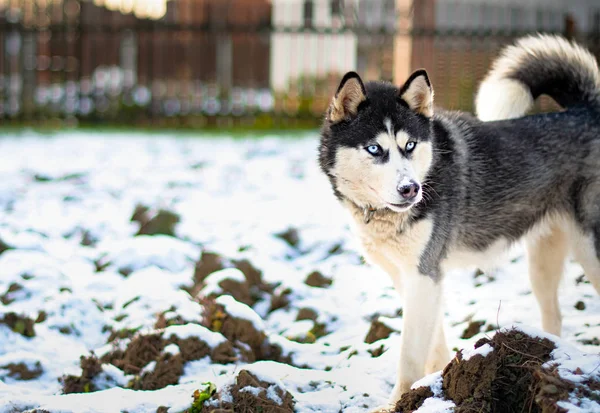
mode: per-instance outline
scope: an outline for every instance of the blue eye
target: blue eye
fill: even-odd
[[[407,152],[411,152],[416,146],[416,142],[411,142],[413,141],[406,143],[405,151]]]
[[[366,148],[366,149],[370,154],[376,156],[381,154],[381,147],[378,145],[371,145]]]

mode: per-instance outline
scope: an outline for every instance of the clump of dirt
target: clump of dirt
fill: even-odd
[[[382,339],[388,338],[394,330],[385,324],[380,321],[379,321],[378,317],[371,322],[370,328],[364,341],[365,343],[370,344]]]
[[[195,266],[194,278],[196,290],[191,292],[194,297],[202,287],[205,279],[211,274],[215,272],[233,266],[223,257],[216,253],[208,251],[203,251],[200,259]]]
[[[305,281],[305,285],[306,284],[313,287],[324,288],[328,287],[332,284],[333,280],[330,278],[325,276],[318,271],[314,271],[308,275]]]
[[[276,237],[281,239],[285,241],[289,246],[296,249],[299,246],[300,242],[300,238],[298,230],[294,228],[289,228],[285,231],[280,233],[275,234]]]
[[[150,371],[143,372],[141,376],[136,376],[128,385],[128,387],[134,390],[155,390],[163,388],[169,385],[174,385],[178,384],[180,378],[183,374],[185,361],[182,355],[180,354],[173,355],[169,353],[165,353],[160,355],[155,362],[154,368]]]
[[[102,368],[100,360],[92,353],[89,357],[80,357],[80,364],[82,371],[81,376],[64,376],[59,380],[62,382],[63,390],[62,388],[64,394],[77,393],[89,393],[97,390],[92,381],[102,372]]]
[[[290,305],[290,300],[289,296],[292,294],[292,290],[289,288],[285,288],[281,286],[275,289],[271,297],[270,309],[269,312],[272,312],[282,308],[286,308]]]
[[[482,320],[479,320],[475,321],[471,321],[463,332],[461,336],[462,339],[469,339],[476,335],[480,332],[482,327],[486,324],[486,321]]]
[[[14,295],[13,293],[23,290],[23,286],[17,283],[11,283],[4,294],[0,296],[0,302],[4,305],[8,305],[15,301]]]
[[[420,408],[423,404],[427,398],[435,396],[429,387],[418,387],[402,395],[401,399],[397,403],[395,409],[396,412],[412,412]]]
[[[298,321],[305,320],[309,320],[316,321],[318,317],[318,316],[317,312],[313,309],[304,307],[306,308],[303,308],[299,309],[296,319]]]
[[[1,369],[5,369],[9,371],[8,376],[14,379],[23,381],[32,380],[37,378],[43,374],[43,370],[40,362],[36,362],[32,369],[24,363],[11,363],[7,365],[0,366]]]
[[[219,286],[222,290],[224,294],[228,294],[234,297],[238,301],[251,306],[255,304],[259,300],[273,293],[275,286],[265,283],[262,278],[262,272],[246,259],[236,260],[227,258],[213,252],[204,251],[200,259],[196,264],[194,276],[194,284],[186,290],[195,298],[204,287],[206,278],[211,274],[217,271],[227,268],[236,268],[242,272],[245,279],[243,283],[236,280],[226,279],[220,281]]]
[[[149,363],[158,359],[165,346],[164,340],[160,334],[152,334],[148,335],[137,335],[127,346],[125,351],[117,350],[102,357],[102,362],[108,362],[121,369],[127,374],[137,374]]]
[[[224,337],[228,339],[239,352],[242,361],[249,362],[253,362],[261,360],[273,360],[291,364],[291,359],[288,357],[284,357],[281,347],[270,342],[265,332],[257,329],[251,321],[245,319],[237,318],[227,313],[225,309],[222,305],[218,304],[213,299],[208,298],[201,300],[204,307],[204,318],[202,324],[213,331],[222,333]]]
[[[254,413],[258,412],[267,413],[292,413],[295,402],[292,395],[285,389],[276,384],[263,381],[259,379],[253,374],[245,370],[241,370],[237,377],[234,386],[227,387],[214,394],[206,401],[205,401],[200,413],[227,412],[246,413]]]
[[[462,351],[457,353],[455,357],[442,372],[442,393],[435,396],[453,401],[456,407],[453,411],[457,413],[480,412],[513,412],[556,413],[565,411],[557,402],[587,399],[600,402],[600,381],[594,378],[575,382],[559,377],[556,365],[551,364],[551,352],[555,349],[555,345],[551,340],[532,337],[518,330],[498,331],[492,339],[483,338],[475,344],[476,350],[486,345],[492,348],[486,355],[475,354],[465,360]],[[422,405],[427,398],[434,396],[431,387],[421,387],[404,394],[396,406],[395,412],[412,412]],[[576,369],[573,374],[583,374],[582,369]]]
[[[5,315],[0,316],[0,324],[4,324],[8,326],[14,332],[30,338],[35,336],[35,332],[34,327],[35,321],[30,318],[25,316],[19,315],[13,312],[9,312],[4,314]]]
[[[94,246],[99,242],[98,238],[93,235],[90,230],[84,230],[81,235],[81,239],[80,244],[83,246]]]
[[[138,222],[140,227],[136,235],[164,235],[175,236],[175,228],[181,219],[179,215],[171,211],[160,209],[154,213],[149,207],[142,205],[137,205],[131,218],[131,222]]]
[[[1,254],[6,251],[10,249],[12,249],[12,247],[6,243],[1,239],[0,240],[0,254]]]
[[[240,359],[233,346],[229,341],[225,341],[213,348],[197,337],[191,337],[183,339],[173,335],[166,337],[164,331],[151,334],[139,334],[134,336],[123,349],[117,338],[113,344],[113,350],[101,357],[99,363],[111,364],[121,369],[124,373],[134,375],[127,387],[137,390],[156,390],[171,385],[177,384],[187,362],[200,359],[209,356],[213,362],[224,364]],[[69,385],[79,385],[74,389],[78,389],[90,382],[95,376],[88,378],[87,370],[82,365],[83,373],[81,377],[71,376],[62,380],[68,380]],[[87,391],[96,391],[92,385],[88,385]],[[176,346],[175,351],[173,349],[172,345]],[[97,360],[92,354],[93,359]]]
[[[533,338],[517,330],[512,330],[505,332],[498,332],[492,339],[484,338],[475,343],[475,349],[487,344],[494,349],[487,356],[475,355],[467,360],[463,359],[462,352],[458,353],[452,361],[443,371],[443,387],[445,395],[456,403],[456,413],[475,411],[518,411],[543,412],[535,401],[536,391],[540,383],[536,378],[536,371],[542,371],[542,365],[550,359],[550,355],[556,346],[548,339]]]

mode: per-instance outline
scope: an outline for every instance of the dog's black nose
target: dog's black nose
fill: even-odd
[[[420,185],[414,181],[410,181],[408,185],[399,185],[397,188],[398,192],[399,192],[403,199],[409,201],[415,198],[419,192],[420,188]]]

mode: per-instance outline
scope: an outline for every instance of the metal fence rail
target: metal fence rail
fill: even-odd
[[[590,2],[584,12],[588,20],[581,25],[567,9],[529,6],[525,13],[514,7],[461,9],[468,1],[419,0],[410,10],[399,10],[399,0],[171,0],[153,19],[125,10],[111,10],[100,0],[0,0],[0,118],[4,124],[36,124],[56,121],[178,127],[227,126],[260,127],[293,127],[317,125],[343,73],[348,70],[358,70],[364,78],[393,80],[400,64],[412,68],[425,67],[431,74],[438,104],[450,109],[472,110],[474,90],[499,48],[523,34],[538,31],[562,33],[587,45],[596,55],[600,54],[600,6]],[[399,24],[409,18],[410,24]]]

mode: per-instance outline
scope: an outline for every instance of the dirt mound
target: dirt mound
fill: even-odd
[[[396,405],[396,412],[410,412],[414,411],[418,409],[422,406],[426,399],[434,396],[434,394],[429,387],[419,387],[408,392],[403,395]]]
[[[446,396],[457,404],[456,412],[479,411],[528,411],[533,412],[542,411],[535,402],[535,391],[537,387],[534,372],[541,370],[541,365],[550,359],[550,355],[555,347],[554,343],[547,339],[534,338],[516,330],[496,334],[493,339],[483,338],[474,345],[476,349],[486,345],[490,346],[493,350],[485,357],[478,354],[464,361],[461,351],[446,368],[443,373],[443,388]]]
[[[4,305],[8,305],[15,301],[15,297],[16,293],[24,289],[25,288],[21,285],[17,283],[11,283],[4,294],[0,296],[0,302]]]
[[[381,339],[384,339],[389,337],[391,333],[395,331],[387,325],[380,321],[377,317],[376,319],[372,321],[370,328],[364,341],[368,344],[371,344]]]
[[[300,238],[298,230],[294,228],[289,228],[285,231],[280,233],[275,234],[275,237],[279,238],[286,242],[289,246],[293,248],[297,248],[299,246],[300,242]]]
[[[8,376],[14,379],[23,381],[32,380],[37,378],[43,374],[43,370],[40,362],[36,362],[32,369],[27,364],[20,362],[22,363],[11,363],[7,365],[1,366],[0,365],[0,369],[8,370]]]
[[[557,402],[562,401],[587,399],[600,401],[600,383],[591,379],[574,382],[559,376],[556,366],[552,363],[545,364],[552,360],[551,355],[556,343],[544,338],[532,337],[518,330],[509,330],[496,333],[492,339],[484,338],[475,343],[475,350],[467,353],[460,351],[442,372],[442,393],[434,395],[454,402],[456,413],[479,412],[515,412],[554,413],[566,411]],[[396,412],[410,412],[418,408],[427,398],[434,394],[429,387],[420,387],[405,394],[396,406]],[[573,374],[583,374],[580,368]]]
[[[471,321],[463,332],[461,336],[462,339],[469,339],[476,335],[480,332],[482,327],[486,324],[486,321],[478,320],[476,321]]]
[[[234,385],[230,387],[226,387],[220,391],[212,395],[203,405],[200,413],[232,412],[241,413],[254,413],[258,412],[267,413],[280,413],[293,412],[294,402],[292,395],[284,388],[277,384],[265,382],[246,370],[241,370],[237,377]]]
[[[180,216],[173,212],[166,210],[160,209],[157,211],[152,211],[149,207],[142,205],[137,205],[131,218],[131,222],[138,222],[140,227],[136,235],[164,235],[175,236],[175,226],[180,222]]]
[[[150,335],[138,335],[129,343],[124,351],[117,350],[108,354],[102,358],[102,362],[108,362],[121,369],[127,374],[137,374],[149,363],[158,359],[165,346],[164,340],[160,334],[152,334]]]
[[[80,357],[80,364],[82,371],[81,376],[75,376],[71,375],[62,377],[60,380],[62,383],[64,394],[75,393],[87,393],[97,391],[93,381],[102,371],[101,362],[93,353],[88,357]]]
[[[324,288],[328,287],[332,284],[333,280],[325,276],[318,271],[314,271],[308,275],[305,281],[305,285],[306,284],[313,287]]]
[[[0,254],[1,254],[7,250],[11,249],[12,247],[4,242],[1,238],[0,240]]]
[[[203,325],[215,332],[221,333],[238,350],[241,361],[248,362],[253,362],[261,360],[273,360],[286,363],[291,364],[291,360],[288,356],[284,356],[281,347],[270,342],[265,332],[257,328],[251,320],[235,317],[227,312],[224,306],[209,298],[201,300],[204,307],[204,314]]]
[[[194,284],[186,290],[195,298],[206,285],[205,281],[208,276],[218,271],[228,268],[236,268],[242,272],[244,276],[244,281],[227,278],[220,280],[218,284],[221,290],[218,295],[225,294],[231,295],[238,301],[250,306],[254,305],[258,301],[272,295],[276,286],[265,283],[262,278],[262,272],[246,259],[237,260],[227,258],[215,253],[206,251],[202,253],[201,259],[196,263],[194,277]]]
[[[35,336],[35,332],[34,327],[35,321],[30,318],[25,316],[19,315],[13,312],[9,312],[2,315],[0,315],[0,324],[5,324],[14,332],[30,338]]]
[[[137,334],[124,346],[122,339],[116,339],[112,344],[114,349],[103,355],[99,360],[93,355],[88,358],[82,358],[82,376],[70,376],[62,378],[64,392],[88,392],[97,390],[93,384],[93,380],[102,369],[93,369],[92,361],[98,364],[110,364],[122,370],[125,374],[134,375],[133,379],[128,383],[127,387],[137,390],[154,390],[178,383],[179,379],[183,374],[185,363],[209,356],[213,362],[223,364],[233,362],[239,359],[239,353],[229,341],[224,341],[212,348],[205,342],[199,338],[194,336],[182,338],[174,334],[167,335],[166,330],[150,334]]]

